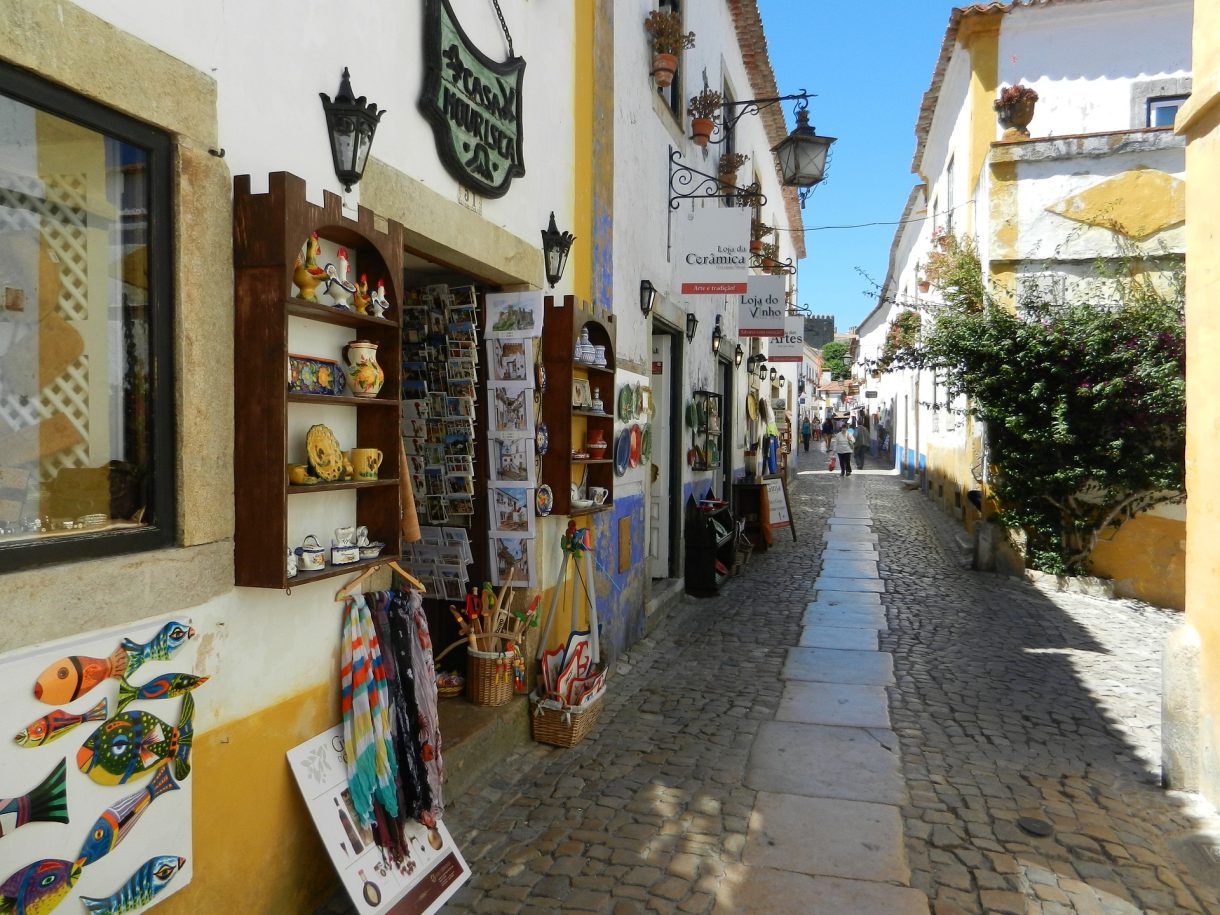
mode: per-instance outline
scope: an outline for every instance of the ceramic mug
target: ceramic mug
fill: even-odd
[[[304,464],[287,464],[287,473],[289,481],[292,485],[305,485],[310,482],[311,477],[308,465]]]
[[[595,504],[600,505],[604,504],[609,494],[609,490],[604,487],[598,487],[594,486],[589,488],[589,494]]]
[[[353,470],[354,480],[378,480],[378,471],[384,457],[380,450],[373,448],[352,448],[351,453],[351,462]]]

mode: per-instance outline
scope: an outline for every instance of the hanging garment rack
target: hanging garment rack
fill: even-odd
[[[351,595],[351,589],[374,573],[382,567],[382,563],[376,563],[365,569],[342,586],[334,595],[337,602]],[[399,574],[407,583],[411,585],[423,595],[427,593],[421,582],[408,572],[396,561],[392,560],[384,564]]]

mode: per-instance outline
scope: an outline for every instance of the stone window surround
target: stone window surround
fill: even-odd
[[[1192,90],[1192,77],[1186,76],[1134,82],[1131,86],[1130,117],[1130,128],[1135,129],[1148,127],[1148,102],[1153,99],[1164,97],[1185,97],[1190,95]]]

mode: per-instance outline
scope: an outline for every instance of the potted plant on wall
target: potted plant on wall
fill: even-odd
[[[730,152],[721,156],[718,166],[718,176],[723,185],[721,191],[726,194],[735,192],[737,173],[740,168],[749,158],[748,154]]]
[[[683,32],[680,12],[672,10],[653,10],[645,20],[645,29],[650,36],[654,52],[652,75],[658,88],[668,87],[672,83],[677,67],[679,53],[683,50],[693,48],[695,44],[695,32]]]
[[[698,147],[706,147],[712,132],[721,115],[723,107],[723,100],[720,92],[706,87],[700,94],[691,98],[689,102],[688,113],[692,119],[691,123],[692,139]]]
[[[762,243],[762,253],[761,258],[762,268],[765,273],[771,274],[775,274],[780,265],[778,261],[778,242]]]
[[[751,220],[751,236],[750,249],[752,253],[760,253],[763,251],[764,239],[773,232],[773,228],[756,218]]]
[[[1028,138],[1030,135],[1028,127],[1034,115],[1035,105],[1039,97],[1036,91],[1025,85],[1016,85],[1005,88],[994,102],[993,106],[998,115],[999,121],[1005,132],[1002,138],[1006,140]]]

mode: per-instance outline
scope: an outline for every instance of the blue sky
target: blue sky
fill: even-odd
[[[837,137],[826,181],[808,199],[802,216],[807,230],[813,227],[896,221],[916,178],[910,171],[919,102],[928,87],[953,3],[942,0],[877,0],[849,3],[842,0],[758,0],[780,95],[806,90],[819,96],[810,101],[810,122],[819,134]],[[817,314],[834,314],[839,332],[859,323],[877,303],[862,269],[878,283],[884,279],[894,225],[865,228],[806,231],[807,258],[799,263],[799,301]],[[785,111],[790,129],[795,123],[790,102]]]

